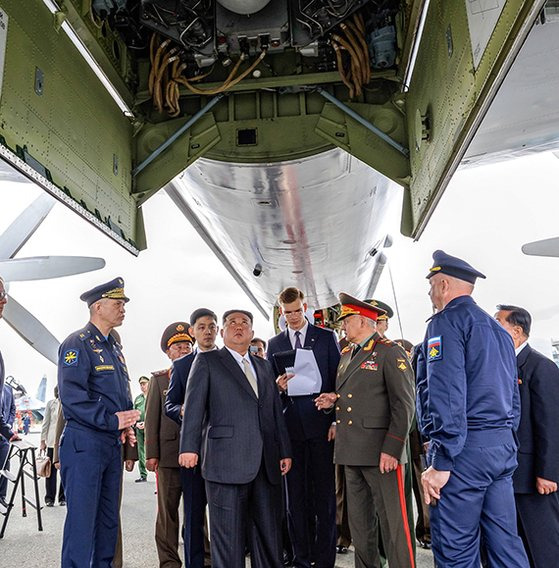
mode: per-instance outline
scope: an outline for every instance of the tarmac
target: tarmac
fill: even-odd
[[[26,517],[22,517],[21,495],[19,489],[15,502],[3,539],[0,539],[0,557],[2,566],[14,566],[23,565],[27,568],[54,568],[60,565],[60,553],[66,509],[57,504],[51,508],[44,507],[45,480],[39,479],[39,487],[41,496],[43,531],[38,532],[36,511],[28,506]],[[146,483],[135,483],[134,480],[139,477],[137,469],[133,472],[125,472],[123,501],[121,514],[122,518],[124,549],[124,568],[157,568],[159,564],[154,539],[154,531],[156,511],[155,477],[151,472]],[[431,552],[417,548],[417,568],[433,568],[433,559]],[[354,566],[354,555],[351,547],[346,555],[337,555],[336,568],[348,568]],[[32,497],[32,479],[25,478],[26,496]],[[24,438],[38,446],[40,436],[36,433],[32,433]],[[8,500],[13,484],[8,482]],[[5,519],[0,516],[0,524]],[[248,558],[246,566],[251,566]],[[0,505],[0,511],[4,510]]]

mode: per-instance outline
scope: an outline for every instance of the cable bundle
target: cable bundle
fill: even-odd
[[[200,81],[212,73],[213,67],[207,73],[188,78],[184,77],[183,73],[188,65],[181,60],[181,48],[177,46],[171,46],[171,39],[165,39],[157,46],[159,39],[155,32],[150,40],[150,59],[151,65],[148,84],[149,92],[152,97],[155,108],[159,112],[166,110],[170,116],[175,117],[180,114],[179,100],[180,96],[180,85],[184,86],[194,94],[205,95],[214,95],[225,91],[233,87],[250,74],[264,58],[267,52],[264,48],[258,58],[244,71],[237,75],[242,62],[249,57],[242,54],[223,83],[217,87],[210,89],[197,88],[193,83]]]
[[[371,78],[371,72],[368,46],[365,37],[365,25],[363,15],[355,13],[352,20],[348,19],[347,21],[340,24],[340,33],[334,33],[331,37],[331,44],[335,51],[338,70],[342,80],[349,90],[350,99],[362,94],[362,86],[369,83]],[[349,69],[344,69],[344,59],[342,55],[343,51],[348,53]]]

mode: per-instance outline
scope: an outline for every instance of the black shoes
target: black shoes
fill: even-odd
[[[141,477],[137,479],[136,478],[135,483],[147,482],[147,478],[145,477]]]
[[[64,500],[60,500],[59,502],[59,506],[65,507],[66,505],[66,501]]]
[[[428,550],[431,549],[431,543],[427,541],[422,539],[418,539],[418,542],[421,548]]]
[[[337,544],[336,549],[337,554],[347,554],[348,552],[348,547],[347,547],[343,545],[338,545]]]
[[[52,501],[46,501],[46,506],[48,507],[52,507],[54,506],[54,502]]]

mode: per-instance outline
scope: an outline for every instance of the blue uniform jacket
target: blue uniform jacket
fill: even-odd
[[[283,410],[291,440],[304,440],[319,437],[326,436],[334,415],[317,410],[312,396],[294,397],[282,396]],[[312,349],[321,374],[322,382],[320,393],[335,391],[337,369],[340,359],[340,351],[338,342],[335,335],[332,331],[309,324],[306,332],[304,348]],[[291,350],[292,346],[287,329],[269,340],[267,352],[267,358],[272,364],[276,377],[281,374],[273,357],[274,353]]]
[[[197,350],[193,352],[175,360],[172,365],[170,375],[170,381],[165,402],[165,411],[166,415],[180,425],[182,424],[181,412],[181,408],[184,403],[187,381]]]
[[[515,493],[536,493],[536,476],[559,483],[559,369],[553,361],[526,345],[517,356],[518,373],[521,404],[521,418],[518,433],[519,446],[518,455],[518,467],[513,476]]]
[[[71,334],[61,345],[59,349],[58,380],[59,394],[67,427],[96,431],[113,437],[119,435],[117,412],[132,409],[132,401],[129,394],[129,379],[125,361],[120,346],[111,335],[106,339],[90,321],[84,328]]]
[[[436,470],[453,471],[455,457],[461,453],[469,430],[517,429],[520,416],[520,407],[515,354],[512,339],[502,326],[478,306],[470,296],[461,296],[453,300],[442,310],[430,318],[421,352],[418,356],[417,397],[418,419],[422,435],[430,441],[429,454],[430,462]]]
[[[2,402],[4,395],[4,365],[1,353],[0,354],[0,410],[2,407]],[[10,429],[0,412],[0,434],[9,440],[11,438],[12,434]]]
[[[15,420],[16,410],[13,392],[13,388],[5,383],[3,390],[3,397],[2,402],[0,406],[0,420],[1,420],[10,427],[12,426]]]

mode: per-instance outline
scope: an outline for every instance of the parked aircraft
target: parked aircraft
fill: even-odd
[[[28,411],[32,411],[36,418],[43,419],[46,403],[47,376],[43,376],[37,389],[35,396],[31,396],[23,385],[12,376],[8,376],[5,380],[6,384],[10,386],[13,390],[16,409],[21,412]]]
[[[418,239],[457,166],[553,145],[559,131],[559,111],[553,101],[558,76],[549,62],[555,60],[559,49],[556,0],[495,0],[491,2],[432,0],[206,0],[75,0],[23,3],[17,0],[0,0],[0,45],[6,45],[0,111],[0,156],[136,255],[145,245],[141,205],[163,187],[263,313],[268,314],[278,288],[290,282],[301,286],[315,308],[332,306],[340,288],[359,296],[371,295],[383,265],[388,227],[382,226],[387,211],[403,186],[402,233]],[[521,89],[507,77],[519,76],[531,88]],[[550,100],[542,117],[541,101]]]

